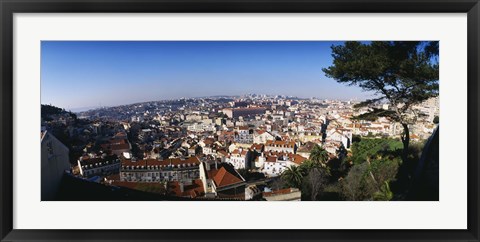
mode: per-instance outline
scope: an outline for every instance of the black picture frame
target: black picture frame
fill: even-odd
[[[275,240],[290,241],[333,240],[402,240],[479,241],[479,214],[478,209],[479,195],[478,162],[480,146],[478,140],[479,134],[479,69],[479,19],[480,5],[478,0],[367,0],[254,0],[144,0],[140,1],[130,0],[0,0],[1,22],[0,71],[1,75],[0,136],[0,193],[1,197],[0,212],[0,240],[7,241],[32,240],[37,241],[71,240],[121,241],[189,241],[202,240],[271,241]],[[252,12],[272,13],[279,12],[312,13],[316,12],[339,13],[439,13],[468,13],[468,177],[468,229],[464,230],[23,230],[13,229],[13,136],[12,129],[14,124],[13,110],[13,13],[43,13],[45,12],[82,13],[86,12],[107,13],[122,13],[135,12],[139,13],[166,12],[220,12],[229,13]]]

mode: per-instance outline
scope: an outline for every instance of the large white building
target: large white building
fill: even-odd
[[[181,158],[163,160],[149,159],[136,161],[128,160],[124,160],[120,169],[120,181],[137,182],[154,182],[173,181],[190,182],[195,179],[198,179],[199,175],[198,167],[200,163],[197,157],[193,156],[185,159],[179,159]]]
[[[90,177],[99,175],[104,176],[112,174],[118,174],[121,166],[121,162],[116,155],[107,156],[102,158],[93,158],[81,157],[77,162],[79,170],[81,175],[85,177]]]
[[[296,153],[297,146],[295,142],[293,141],[270,141],[270,140],[266,142],[265,147],[265,151],[285,152],[288,153]]]
[[[215,124],[211,123],[197,122],[187,126],[187,130],[193,132],[206,132],[204,131],[211,132],[215,132],[216,130]]]

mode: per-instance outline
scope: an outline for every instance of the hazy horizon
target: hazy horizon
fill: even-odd
[[[239,96],[249,93],[294,96],[301,98],[316,98],[345,100],[352,99],[362,100],[373,96],[371,93],[362,92],[360,88],[347,86],[325,76],[321,69],[330,65],[332,61],[330,46],[341,44],[343,42],[315,41],[41,41],[41,103],[54,105],[70,110],[126,105],[142,102],[223,95],[228,96]]]
[[[241,94],[237,95],[216,95],[199,97],[182,97],[170,99],[166,99],[152,100],[136,102],[113,105],[108,106],[106,105],[99,106],[81,107],[71,108],[71,109],[56,105],[52,103],[40,103],[43,105],[51,105],[59,108],[63,108],[68,111],[77,112],[81,112],[102,108],[106,108],[122,106],[138,104],[143,103],[154,102],[171,101],[180,99],[185,98],[198,99],[203,98],[224,97],[222,96],[229,97],[239,97],[247,95],[245,94]],[[349,101],[363,101],[359,99],[358,100],[352,99],[332,99],[317,97],[304,97],[290,96],[296,98],[301,99],[310,99],[315,98],[320,100],[324,100],[329,99],[327,100]],[[261,95],[274,96],[278,94],[268,94],[252,93],[251,94]],[[283,96],[288,96],[290,95],[280,95]]]

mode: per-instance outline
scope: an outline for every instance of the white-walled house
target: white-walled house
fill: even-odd
[[[253,137],[253,143],[264,144],[268,141],[273,141],[275,138],[275,136],[271,134],[272,133],[265,131],[262,130],[254,132]]]
[[[343,130],[335,129],[333,129],[329,131],[326,136],[326,141],[332,141],[341,142],[346,149],[349,149],[351,145],[352,139],[352,132]]]
[[[249,157],[251,156],[251,152],[249,150],[241,149],[241,148],[235,150],[225,157],[225,162],[228,163],[232,164],[235,169],[245,169],[250,168],[249,165]]]
[[[236,130],[235,134],[234,141],[238,143],[249,144],[253,143],[253,134],[250,133],[250,129],[247,127],[240,127]]]
[[[187,126],[187,130],[193,132],[205,132],[203,131],[211,132],[215,132],[216,130],[215,124],[211,123],[198,122],[191,124]]]
[[[299,155],[290,153],[278,152],[264,152],[256,159],[255,164],[260,170],[261,172],[270,177],[280,176],[288,167],[294,166],[298,166],[307,159]]]

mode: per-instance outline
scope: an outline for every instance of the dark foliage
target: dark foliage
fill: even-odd
[[[360,119],[372,120],[378,117],[387,117],[402,124],[404,131],[402,136],[403,150],[402,158],[406,163],[410,139],[408,126],[415,122],[415,115],[411,115],[413,106],[439,94],[439,64],[438,59],[439,53],[438,42],[404,41],[375,41],[367,44],[356,41],[347,41],[344,45],[332,46],[333,65],[323,69],[327,77],[333,78],[340,83],[358,86],[364,90],[376,93],[378,98],[361,103],[356,107],[367,106],[386,100],[390,104],[391,110],[372,109],[367,113],[361,115]]]
[[[64,109],[59,108],[51,105],[43,105],[42,103],[41,108],[41,117],[45,119],[46,121],[50,121],[54,120],[49,116],[55,115],[68,114],[72,118],[75,120],[77,120],[77,115],[69,111],[67,111]]]

